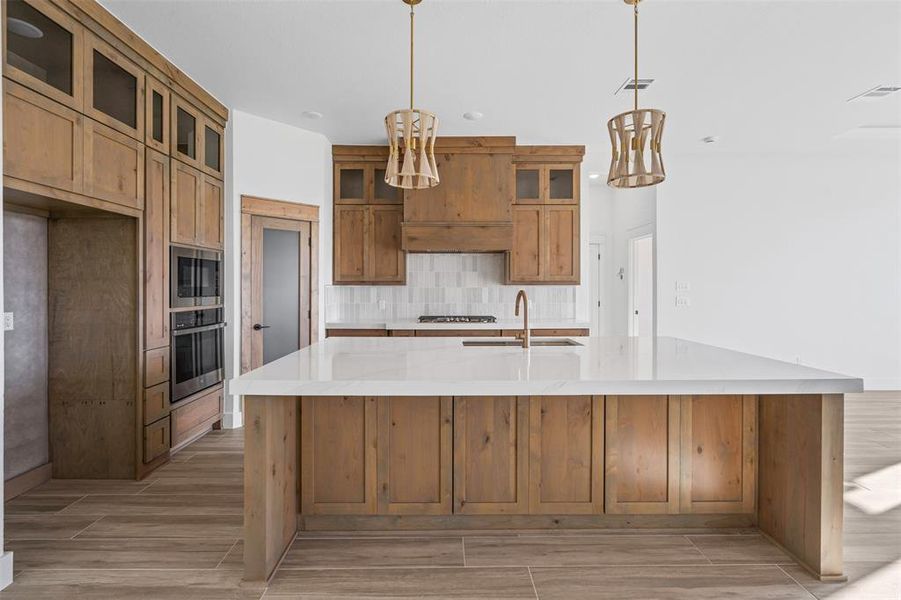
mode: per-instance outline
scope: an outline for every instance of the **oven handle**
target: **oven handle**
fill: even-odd
[[[187,329],[177,330],[172,332],[172,336],[178,336],[197,333],[217,329],[225,328],[227,324],[226,322],[221,323]]]

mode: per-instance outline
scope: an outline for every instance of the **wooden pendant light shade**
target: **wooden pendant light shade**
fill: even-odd
[[[384,181],[391,186],[406,189],[423,189],[437,186],[439,182],[438,172],[434,154],[434,148],[439,120],[434,113],[417,109],[401,109],[388,114],[385,120],[389,145],[389,155]]]
[[[618,188],[636,188],[656,185],[664,181],[666,175],[662,159],[661,142],[666,116],[663,111],[655,109],[640,109],[618,114],[607,123],[612,146],[612,157],[608,180],[610,186]]]

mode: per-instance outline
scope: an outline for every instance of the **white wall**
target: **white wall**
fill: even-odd
[[[331,204],[332,192],[331,143],[322,135],[232,109],[227,130],[227,155],[228,180],[226,186],[226,290],[226,310],[229,334],[226,339],[226,380],[234,376],[240,371],[240,195],[247,195],[320,206],[319,286],[321,291],[331,280],[332,251],[331,236]],[[238,398],[227,395],[223,426],[227,428],[242,426],[243,418]],[[320,310],[320,332],[324,332],[324,311]]]
[[[591,206],[590,236],[594,239],[603,239],[606,253],[602,303],[605,308],[602,331],[592,335],[627,336],[628,332],[629,249],[628,244],[630,238],[654,232],[656,220],[656,189],[652,187],[633,190],[611,189],[605,182],[592,184],[589,193],[589,202]],[[625,273],[621,280],[617,274],[621,267]]]
[[[669,157],[667,182],[657,187],[658,269],[658,334],[676,336],[862,377],[868,389],[901,389],[901,268],[899,155],[889,147],[889,152],[860,158],[799,156]],[[675,308],[675,281],[689,282],[690,307]]]

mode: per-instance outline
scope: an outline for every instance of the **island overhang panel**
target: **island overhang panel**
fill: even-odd
[[[861,390],[861,380],[676,339],[579,338],[582,346],[570,348],[464,348],[459,340],[361,339],[339,338],[311,346],[232,381],[230,391],[245,395],[245,578],[258,581],[269,577],[298,529],[575,528],[634,527],[758,527],[821,579],[841,578],[843,393]]]

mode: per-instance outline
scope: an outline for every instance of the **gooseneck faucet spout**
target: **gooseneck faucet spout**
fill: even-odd
[[[515,316],[519,316],[521,302],[523,307],[523,322],[522,345],[523,348],[530,348],[530,332],[528,314],[528,298],[525,291],[521,289],[516,296],[515,309]]]

